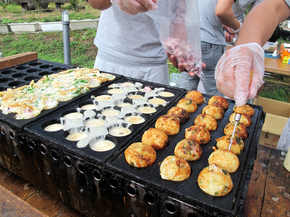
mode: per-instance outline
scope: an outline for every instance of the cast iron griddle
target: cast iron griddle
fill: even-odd
[[[147,129],[154,126],[154,124],[144,129],[140,136],[130,142],[121,150],[119,155],[107,162],[107,169],[121,174],[125,177],[130,177],[132,180],[151,187],[157,191],[159,191],[196,207],[209,215],[218,216],[236,216],[239,208],[239,204],[245,181],[247,171],[251,168],[248,168],[251,160],[254,156],[258,142],[257,137],[259,137],[261,129],[262,113],[262,107],[254,105],[250,105],[255,109],[255,114],[252,118],[252,125],[248,129],[249,137],[244,140],[245,148],[243,153],[238,156],[240,163],[239,169],[234,173],[231,174],[234,186],[232,191],[228,195],[221,197],[214,197],[207,194],[200,189],[197,183],[197,179],[199,174],[204,168],[208,166],[208,157],[213,151],[212,147],[216,144],[215,139],[224,136],[223,129],[227,125],[229,117],[233,112],[232,109],[234,105],[233,101],[229,99],[229,108],[225,113],[224,118],[218,121],[218,126],[217,130],[210,132],[211,138],[210,143],[201,146],[203,151],[202,158],[196,161],[189,162],[192,170],[191,176],[185,181],[178,182],[163,180],[160,175],[159,168],[162,161],[169,155],[174,155],[174,149],[176,144],[184,138],[185,133],[185,129],[193,125],[194,120],[197,115],[201,114],[202,109],[208,104],[204,103],[198,106],[198,110],[194,113],[190,113],[190,120],[183,124],[182,123],[180,133],[174,136],[169,136],[170,143],[168,147],[162,150],[156,150],[157,158],[154,164],[146,168],[135,168],[131,166],[125,161],[124,152],[127,147],[134,142],[140,142],[143,132]],[[210,96],[205,95],[206,102],[209,100]]]
[[[87,94],[83,96],[71,101],[68,105],[64,106],[51,114],[43,117],[37,121],[28,125],[24,128],[28,132],[39,138],[44,138],[57,144],[61,146],[69,149],[85,159],[89,157],[93,160],[99,161],[104,161],[119,151],[123,146],[127,144],[131,141],[135,139],[139,132],[146,128],[149,125],[169,106],[174,103],[179,99],[181,95],[185,93],[185,89],[163,85],[151,82],[143,81],[138,80],[130,78],[123,77],[113,82],[115,83],[134,82],[139,82],[143,84],[143,86],[148,86],[152,88],[151,89],[164,87],[166,92],[167,91],[174,93],[174,96],[166,98],[168,104],[164,106],[160,105],[155,113],[151,114],[144,114],[146,121],[143,123],[135,125],[134,123],[132,126],[132,132],[130,135],[123,137],[113,137],[116,142],[116,147],[108,151],[102,152],[98,152],[94,151],[88,146],[81,148],[76,147],[77,142],[66,140],[66,132],[62,130],[55,132],[50,132],[44,131],[44,126],[48,125],[48,123],[58,122],[64,113],[71,112],[77,112],[76,108],[80,107],[84,103],[88,102],[92,103],[93,101],[92,96],[107,95],[111,95],[106,91],[110,89],[106,86],[106,88],[98,89]],[[98,114],[100,111],[93,110]],[[111,138],[113,136],[108,136]]]

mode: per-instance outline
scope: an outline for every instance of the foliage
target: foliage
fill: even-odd
[[[3,57],[9,56],[21,53],[32,51],[37,52],[38,58],[54,62],[64,63],[63,50],[63,32],[41,32],[37,34],[30,34],[26,33],[20,34],[16,34],[0,35],[0,41],[2,41],[3,49]],[[96,29],[86,29],[80,30],[70,31],[71,57],[71,64],[75,66],[93,68],[94,63],[97,52],[97,47],[92,43],[96,33]]]
[[[12,23],[12,20],[4,18],[0,20],[0,24],[7,24]]]
[[[270,82],[266,82],[264,85],[263,90],[260,94],[260,96],[267,98],[274,99],[280,101],[282,101],[287,102],[289,97],[290,97],[290,85],[279,84]]]

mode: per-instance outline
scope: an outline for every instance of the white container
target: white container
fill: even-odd
[[[12,31],[11,30],[11,29],[9,25],[7,24],[0,24],[0,33],[2,34],[6,34]]]
[[[71,20],[70,23],[70,29],[73,30],[89,28],[93,28],[97,29],[99,20],[99,18],[97,19],[93,19],[77,20]]]
[[[12,31],[15,32],[20,32],[18,33],[25,32],[36,32],[41,31],[41,27],[40,27],[39,23],[10,23],[9,26],[10,26]]]
[[[39,23],[43,32],[56,31],[63,31],[63,25],[61,21],[57,22],[41,22]]]

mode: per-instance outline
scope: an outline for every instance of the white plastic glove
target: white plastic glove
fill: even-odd
[[[223,54],[218,63],[215,70],[215,77],[218,90],[224,94],[228,97],[235,100],[237,106],[243,106],[247,101],[247,99],[252,99],[256,96],[258,89],[262,86],[263,82],[264,70],[264,50],[259,44],[255,43],[249,43],[247,44],[239,45],[228,50]],[[253,73],[251,83],[250,82],[251,73],[249,72],[253,69]]]
[[[140,12],[145,12],[149,10],[155,10],[158,8],[156,4],[157,0],[110,0],[112,4],[116,6],[122,11],[132,15],[135,15]]]

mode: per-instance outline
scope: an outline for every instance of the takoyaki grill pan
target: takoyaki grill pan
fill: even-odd
[[[44,127],[50,124],[60,122],[61,117],[68,113],[75,112],[83,105],[93,103],[93,98],[104,95],[108,95],[112,96],[112,94],[108,93],[108,90],[113,89],[107,87],[100,90],[100,89],[93,91],[86,95],[72,101],[67,105],[50,114],[45,116],[29,125],[24,129],[28,132],[40,138],[45,138],[73,151],[81,156],[90,158],[94,161],[102,162],[103,161],[114,154],[125,145],[134,140],[136,136],[145,128],[149,125],[169,106],[175,103],[179,99],[181,95],[185,93],[185,89],[163,85],[145,81],[138,80],[130,78],[122,77],[114,82],[113,85],[116,84],[127,83],[127,82],[135,84],[135,83],[142,84],[141,89],[145,87],[149,87],[153,90],[156,88],[162,88],[162,90],[173,93],[175,95],[171,97],[164,97],[163,99],[168,103],[165,105],[160,105],[156,107],[156,112],[149,114],[144,114],[140,115],[145,119],[145,122],[138,124],[132,124],[129,128],[133,132],[127,136],[121,137],[116,137],[108,135],[108,139],[116,143],[116,147],[108,151],[102,152],[97,152],[92,150],[88,145],[82,148],[77,147],[77,142],[67,140],[66,137],[68,134],[68,132],[61,130],[54,132],[48,132],[44,130]],[[96,114],[96,116],[101,113],[102,110],[95,109],[97,110],[93,110]],[[125,98],[124,102],[128,102],[133,104],[132,100]],[[136,94],[146,94],[138,90]],[[117,110],[120,109],[116,106],[112,107]],[[85,111],[81,109],[80,112],[84,113]],[[163,98],[160,96],[158,96],[158,98]],[[134,93],[137,91],[133,91]]]
[[[19,136],[23,134],[23,130],[24,126],[46,116],[52,112],[59,110],[62,106],[69,105],[72,101],[60,102],[57,107],[49,110],[44,110],[36,117],[29,119],[22,119],[18,120],[14,118],[15,114],[11,113],[6,115],[0,111],[0,164],[10,171],[26,180],[30,180],[33,185],[36,179],[32,170],[31,177],[33,178],[28,177],[29,173],[32,169],[29,163],[30,159],[26,152],[27,147],[23,141],[20,141]],[[1,91],[5,91],[9,88],[17,88],[29,84],[32,80],[37,81],[41,78],[46,75],[57,73],[75,67],[73,66],[39,59],[7,68],[0,70],[0,85]],[[101,90],[115,81],[111,81],[102,84],[98,87],[90,89],[90,91]],[[87,92],[75,98],[78,99],[91,92]],[[113,74],[116,76],[115,80],[117,80],[123,76]]]
[[[123,77],[113,83],[138,82],[153,89],[156,88],[162,88],[166,91],[173,93],[173,97],[167,98],[168,104],[165,106],[159,105],[155,114],[149,115],[144,115],[146,121],[142,124],[132,125],[132,134],[125,137],[116,137],[108,136],[108,138],[115,142],[117,146],[113,149],[105,152],[98,152],[91,150],[89,146],[82,148],[76,147],[77,142],[68,141],[65,137],[67,135],[65,131],[50,132],[44,131],[44,127],[48,124],[58,122],[62,115],[68,112],[75,112],[80,106],[93,101],[92,96],[111,95],[107,92],[109,88],[93,91],[89,94],[74,100],[68,105],[26,126],[23,133],[19,136],[20,143],[25,144],[26,152],[28,157],[27,162],[31,169],[27,174],[31,176],[26,179],[34,178],[32,183],[81,212],[90,216],[100,215],[106,216],[107,211],[119,213],[119,209],[125,210],[123,202],[123,190],[120,190],[120,183],[115,179],[124,180],[117,174],[113,174],[104,170],[104,163],[123,147],[138,136],[143,129],[152,124],[155,119],[169,106],[173,104],[185,93],[185,89],[167,86],[149,82]],[[101,111],[94,110],[97,114]]]
[[[234,101],[229,100],[229,107],[221,120],[218,120],[218,128],[214,131],[210,132],[211,138],[209,144],[201,145],[203,152],[202,157],[196,161],[189,162],[192,170],[191,175],[187,180],[179,182],[164,180],[161,178],[159,168],[162,161],[169,155],[174,155],[174,148],[178,142],[185,138],[185,129],[193,125],[196,116],[200,114],[207,103],[204,103],[198,106],[198,110],[194,113],[190,113],[190,120],[185,123],[181,124],[181,130],[176,136],[169,136],[170,143],[168,147],[162,150],[156,150],[157,158],[154,164],[146,168],[134,168],[127,163],[124,156],[125,149],[132,143],[141,141],[142,134],[134,140],[127,144],[116,157],[107,162],[107,170],[121,174],[128,179],[130,178],[132,181],[155,191],[161,192],[175,199],[169,203],[171,208],[167,209],[159,216],[189,216],[185,214],[181,215],[182,210],[180,210],[181,202],[191,206],[190,211],[195,213],[195,216],[233,216],[242,215],[244,201],[251,174],[252,168],[256,155],[259,138],[264,118],[264,114],[261,106],[251,105],[255,109],[255,114],[252,118],[252,125],[248,128],[249,137],[244,140],[245,148],[243,153],[238,156],[240,163],[239,169],[234,173],[231,174],[234,186],[232,191],[228,195],[221,197],[214,197],[207,194],[200,189],[197,182],[198,175],[204,168],[208,166],[208,157],[213,151],[212,147],[216,145],[215,139],[224,136],[223,130],[229,121],[229,117],[233,112]],[[155,126],[154,124],[142,130],[143,132],[147,129]],[[211,96],[204,95],[207,102]]]

